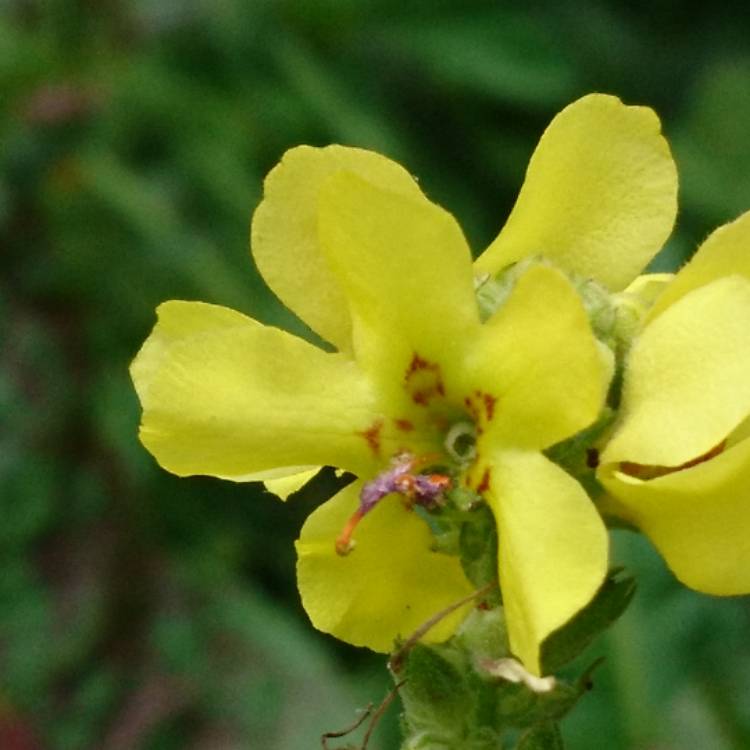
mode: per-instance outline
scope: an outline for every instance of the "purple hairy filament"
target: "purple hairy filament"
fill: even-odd
[[[355,543],[352,537],[355,529],[364,516],[368,513],[387,495],[395,493],[407,499],[410,504],[419,504],[426,508],[433,508],[439,501],[441,496],[451,485],[451,478],[447,475],[435,473],[414,473],[417,467],[426,463],[428,458],[417,459],[409,453],[403,453],[394,457],[389,468],[382,472],[373,479],[365,483],[361,489],[359,506],[349,519],[335,542],[336,553],[342,556],[349,554],[354,548]]]

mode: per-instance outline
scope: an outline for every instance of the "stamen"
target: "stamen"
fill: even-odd
[[[417,458],[405,452],[392,458],[391,467],[364,484],[360,492],[360,505],[349,519],[335,543],[336,553],[342,556],[349,554],[355,547],[355,542],[352,537],[355,529],[364,516],[368,513],[385,497],[390,494],[399,494],[408,500],[410,504],[417,503],[429,508],[435,507],[443,493],[450,488],[452,480],[449,476],[440,474],[417,474],[413,473],[417,466],[425,466],[439,457],[426,456]]]
[[[335,545],[337,554],[341,556],[347,556],[354,548],[357,544],[352,538],[354,530],[365,514],[359,507],[352,515],[347,522],[344,528],[336,540]]]
[[[417,497],[417,502],[426,507],[433,507],[438,501],[442,494],[450,488],[452,484],[451,478],[447,475],[437,474],[423,475],[421,474],[414,477],[414,481],[413,494]]]

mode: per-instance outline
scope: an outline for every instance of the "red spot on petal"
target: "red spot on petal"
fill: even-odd
[[[479,390],[474,390],[470,396],[464,398],[463,402],[470,416],[476,425],[478,432],[481,432],[481,425],[491,421],[495,415],[498,398],[490,393],[483,392]]]
[[[484,471],[480,482],[476,488],[476,492],[481,495],[487,491],[490,487],[491,475],[491,471],[488,466]]]
[[[407,380],[415,373],[420,370],[426,369],[430,368],[430,363],[415,353],[408,367],[406,372],[406,376]]]
[[[402,431],[407,432],[414,430],[414,425],[410,420],[406,419],[395,419],[394,423],[397,428]]]
[[[380,435],[382,430],[383,424],[382,420],[376,420],[370,427],[363,431],[356,433],[365,439],[369,447],[376,456],[379,456],[381,451],[381,446]]]
[[[494,414],[497,398],[490,394],[486,393],[482,395],[485,408],[486,416],[488,421],[492,420]]]
[[[427,360],[415,353],[412,358],[406,370],[404,377],[405,387],[415,404],[426,406],[433,398],[446,395],[439,364]]]
[[[478,415],[477,410],[474,402],[473,397],[469,396],[464,399],[464,403],[470,416],[476,423]]]

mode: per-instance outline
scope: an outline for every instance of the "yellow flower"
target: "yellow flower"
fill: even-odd
[[[600,277],[613,288],[623,288],[667,237],[674,219],[676,182],[672,160],[651,110],[624,106],[613,97],[593,94],[574,103],[554,118],[534,154],[517,205],[501,234],[472,267],[470,250],[454,218],[428,200],[408,172],[379,154],[339,146],[291,149],[268,177],[252,226],[252,254],[264,278],[284,303],[338,350],[333,354],[225,308],[194,302],[168,302],[159,307],[159,321],[131,368],[144,411],[140,438],[163,467],[179,475],[207,474],[237,481],[283,479],[287,491],[321,464],[351,470],[360,479],[310,514],[298,542],[298,580],[304,606],[317,627],[350,642],[385,651],[438,610],[471,591],[457,558],[434,552],[428,523],[391,497],[364,515],[356,531],[357,551],[345,557],[336,554],[334,543],[358,506],[363,483],[381,475],[398,455],[446,454],[445,441],[455,426],[470,422],[476,432],[477,455],[463,480],[485,498],[495,517],[500,537],[499,576],[512,650],[534,674],[539,674],[539,644],[588,602],[603,580],[607,566],[607,533],[593,505],[579,484],[541,452],[594,422],[603,403],[612,367],[594,337],[578,294],[563,272],[546,263],[531,264],[504,303],[482,324],[475,296],[475,276],[494,274],[518,259],[541,254],[567,271]],[[430,632],[432,640],[448,638],[460,618],[460,611]]]
[[[653,541],[679,579],[699,591],[724,595],[750,593],[750,363],[750,212],[711,234],[693,258],[663,289],[645,318],[644,327],[632,345],[625,365],[620,421],[601,457],[599,478],[617,502],[608,509],[641,528]]]

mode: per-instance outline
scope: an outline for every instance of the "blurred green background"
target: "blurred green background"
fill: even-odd
[[[295,591],[293,538],[332,480],[328,475],[285,506],[256,486],[172,477],[159,469],[135,439],[139,413],[126,368],[154,322],[154,306],[173,297],[222,303],[298,332],[301,327],[265,290],[248,257],[247,228],[267,171],[291,145],[337,142],[373,148],[396,158],[418,175],[427,194],[457,215],[477,252],[493,237],[510,209],[534,143],[555,112],[583,93],[602,90],[658,110],[682,175],[679,227],[657,264],[674,269],[715,226],[750,208],[750,22],[746,10],[666,2],[530,2],[524,6],[477,0],[212,0],[3,0],[0,4],[0,569],[0,749],[294,750],[319,747],[320,733],[345,726],[369,700],[378,702],[388,688],[381,658],[339,644],[310,628]],[[725,750],[750,748],[750,607],[747,599],[711,599],[679,587],[645,541],[623,532],[615,541],[615,558],[638,572],[640,590],[627,616],[594,651],[607,655],[591,692],[563,727],[572,750]],[[397,747],[394,707],[369,748]]]

